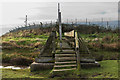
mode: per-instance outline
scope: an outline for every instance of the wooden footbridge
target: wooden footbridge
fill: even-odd
[[[72,70],[76,70],[74,69],[80,70],[82,68],[97,67],[95,66],[99,67],[100,66],[91,55],[90,51],[89,50],[85,44],[85,43],[74,25],[73,27],[75,27],[71,30],[67,29],[70,31],[68,33],[68,31],[63,33],[62,31],[61,20],[61,13],[59,7],[59,3],[58,5],[58,17],[59,31],[52,31],[44,47],[41,51],[39,56],[35,60],[35,62],[31,64],[30,69],[31,67],[31,71],[40,70],[44,70],[49,69],[53,70],[53,72],[63,71]]]
[[[75,70],[75,69],[80,70],[82,68],[99,67],[100,65],[95,61],[94,56],[93,58],[89,50],[80,36],[79,33],[73,30],[74,32],[73,36],[67,36],[65,34],[62,38],[62,47],[60,47],[60,43],[59,36],[56,31],[53,31],[50,35],[44,47],[41,51],[41,52],[37,59],[36,57],[34,64],[33,62],[30,67],[31,67],[31,71],[39,70],[43,70],[50,69],[54,71],[55,72],[60,71]]]

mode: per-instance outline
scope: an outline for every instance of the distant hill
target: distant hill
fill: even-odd
[[[101,26],[103,25],[105,28],[107,25],[107,21],[103,21],[103,23],[99,21],[95,21],[97,22],[90,22],[90,24],[93,24]],[[118,21],[109,21],[108,24],[111,28],[119,27],[118,26]],[[82,23],[77,23],[80,24],[87,24],[84,22]],[[89,23],[88,24],[89,26]]]

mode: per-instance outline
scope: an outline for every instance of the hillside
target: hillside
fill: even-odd
[[[52,78],[63,77],[72,77],[79,78],[83,77],[92,78],[116,78],[118,77],[118,73],[117,72],[118,68],[117,66],[118,64],[117,59],[118,61],[118,56],[120,53],[119,36],[117,32],[119,30],[113,30],[99,27],[99,26],[78,25],[74,25],[77,27],[72,27],[74,26],[70,24],[62,24],[62,26],[64,26],[62,31],[64,32],[68,32],[74,29],[75,31],[76,29],[84,41],[86,46],[89,48],[91,54],[95,59],[97,61],[101,64],[101,68],[96,68],[84,69],[83,67],[79,73],[77,70],[73,71],[69,71],[64,73],[60,73],[53,75],[50,74],[50,71],[39,71],[32,73],[29,72],[29,70],[30,69],[22,69],[18,70],[8,69],[2,69],[4,79],[5,78],[11,78],[9,77],[18,78],[23,78],[25,77],[30,78],[34,77],[35,78],[43,78],[48,77]],[[20,29],[15,31],[11,31],[1,36],[2,40],[1,45],[2,43],[2,51],[0,54],[1,56],[2,54],[2,65],[5,66],[17,66],[21,67],[29,66],[35,59],[40,53],[40,52],[49,36],[52,30],[56,30],[58,31],[58,25],[57,25],[53,27],[41,27],[31,28],[23,30]],[[32,75],[30,76],[29,77],[29,73]],[[17,76],[12,76],[15,75]]]
[[[7,63],[9,65],[28,65],[32,63],[35,57],[37,57],[40,52],[41,49],[45,43],[48,37],[52,30],[54,30],[54,28],[52,27],[49,27],[45,28],[38,28],[23,30],[19,30],[14,32],[6,33],[6,34],[1,36],[2,42],[1,41],[2,47],[2,53],[0,55],[2,55],[2,60],[4,66],[4,63]],[[22,63],[20,62],[24,62],[24,64]]]
[[[44,45],[49,35],[52,30],[56,30],[58,31],[58,25],[54,25],[53,27],[35,27],[24,29],[26,28],[18,29],[9,32],[4,35],[1,36],[2,40],[2,42],[0,44],[2,44],[2,62],[5,63],[9,63],[13,65],[28,65],[34,61],[35,57],[37,57],[40,52],[40,51]],[[73,27],[73,24],[62,24],[63,28],[63,32],[67,32],[73,30],[73,29],[78,30],[79,33],[83,39],[86,43],[86,44],[90,50],[90,51],[94,53],[92,55],[97,58],[99,58],[104,55],[102,54],[101,53],[102,50],[105,55],[103,59],[117,59],[117,55],[113,57],[114,54],[117,54],[120,49],[119,42],[119,37],[116,31],[118,30],[116,30],[112,31],[112,30],[99,27],[100,26],[96,26],[78,25],[74,25],[77,27]],[[26,61],[26,64],[22,64],[21,61],[24,60]],[[110,52],[112,55],[110,55],[107,53]],[[95,56],[98,55],[100,56]],[[13,62],[14,60],[14,64]],[[56,29],[55,28],[56,26]]]

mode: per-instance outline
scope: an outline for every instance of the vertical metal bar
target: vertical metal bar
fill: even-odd
[[[61,17],[60,6],[58,2],[58,17],[59,29],[60,41],[60,49],[62,52],[62,30],[61,21]]]
[[[60,39],[60,46],[62,52],[62,32],[61,19],[61,12],[59,12],[59,27]]]

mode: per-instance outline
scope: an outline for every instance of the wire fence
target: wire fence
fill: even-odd
[[[110,18],[106,19],[102,18],[100,19],[96,18],[90,19],[87,18],[83,19],[79,19],[75,18],[77,19],[64,19],[62,20],[62,24],[67,24],[82,25],[96,25],[101,26],[107,28],[115,29],[118,28],[118,20]],[[23,24],[25,25],[22,24],[21,26],[19,23],[20,26],[15,27],[7,31],[9,32],[6,33],[13,32],[20,30],[24,30],[37,28],[41,28],[42,26],[42,28],[49,27],[53,27],[57,24],[57,20],[51,20],[47,21],[33,21],[35,22],[31,21],[28,21],[27,25]]]

